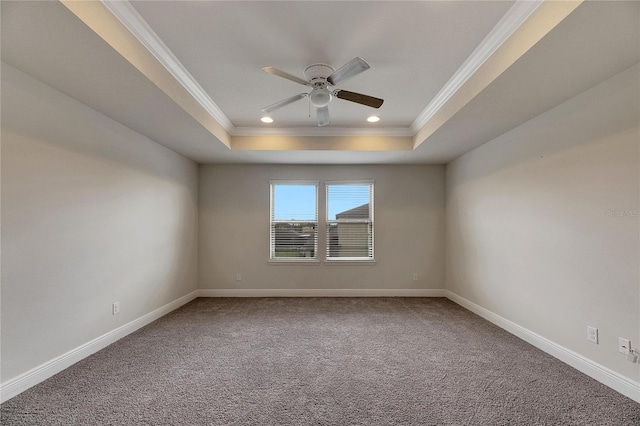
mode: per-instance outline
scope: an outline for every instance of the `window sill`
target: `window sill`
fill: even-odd
[[[356,260],[350,259],[352,260],[325,260],[323,263],[327,265],[351,265],[372,266],[376,264],[376,260]]]
[[[268,262],[269,265],[319,265],[320,263],[321,262],[317,259],[301,260],[296,260],[288,259],[278,260],[270,259]]]
[[[375,260],[328,260],[321,261],[317,259],[303,260],[293,260],[289,259],[285,260],[274,260],[272,259],[267,262],[270,265],[289,265],[287,266],[296,265],[320,265],[321,263],[325,265],[340,265],[351,266],[355,265],[364,266],[373,266],[377,264]]]

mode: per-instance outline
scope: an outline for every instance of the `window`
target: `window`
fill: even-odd
[[[327,260],[374,260],[373,195],[373,182],[354,182],[326,182],[326,198],[327,202],[326,255]]]
[[[270,227],[270,260],[275,261],[300,261],[317,260],[318,237],[317,182],[275,182],[270,183],[271,190]]]

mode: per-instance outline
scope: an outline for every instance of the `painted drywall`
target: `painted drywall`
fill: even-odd
[[[453,161],[446,168],[446,289],[490,311],[635,381],[640,381],[640,365],[627,362],[617,347],[619,336],[631,339],[636,348],[640,348],[639,204],[640,68],[636,65]],[[587,325],[599,328],[599,345],[587,342]]]
[[[444,283],[444,166],[382,166],[254,165],[201,165],[200,170],[199,195],[199,288],[205,289],[443,289]],[[375,183],[375,264],[330,264],[323,262],[325,226],[323,222],[325,206],[323,182],[329,180],[348,180],[373,179]],[[319,241],[320,262],[316,264],[269,264],[269,248],[270,180],[319,180]],[[236,274],[241,274],[243,281],[236,281]],[[412,279],[415,273],[419,276],[418,282]]]
[[[1,379],[3,383],[197,289],[197,165],[4,63],[2,67],[2,184],[1,359]],[[120,301],[120,314],[112,316],[110,305],[115,301]]]

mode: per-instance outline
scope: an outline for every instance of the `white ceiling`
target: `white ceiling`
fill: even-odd
[[[304,86],[261,72],[262,67],[274,66],[302,78],[304,69],[312,63],[325,63],[337,68],[358,55],[370,63],[371,69],[341,84],[341,88],[386,99],[379,111],[346,101],[336,100],[330,103],[331,126],[350,127],[366,127],[366,117],[375,112],[382,118],[380,125],[392,127],[409,127],[416,118],[511,6],[513,2],[353,2],[161,2],[133,1],[134,7],[233,123],[237,127],[260,127],[260,109],[280,100],[308,90]],[[309,119],[307,102],[302,101],[272,113],[278,127],[311,126],[316,125],[315,112]]]
[[[271,65],[301,77],[304,67],[318,61],[337,67],[358,55],[366,59],[373,68],[339,85],[344,89],[384,98],[380,122],[370,127],[363,121],[374,109],[336,99],[331,104],[331,135],[363,134],[415,134],[415,121],[512,6],[512,2],[490,1],[466,2],[194,2],[133,1],[133,7],[230,123],[229,134],[266,134],[275,131],[259,122],[261,107],[305,90],[304,86],[261,72],[262,67]],[[154,140],[201,163],[230,162],[309,163],[445,163],[640,61],[640,2],[588,2],[581,5],[476,96],[471,99],[414,150],[351,151],[347,150],[229,150],[198,121],[59,2],[1,2],[2,60]],[[277,128],[312,135],[318,130],[304,100],[272,113]]]

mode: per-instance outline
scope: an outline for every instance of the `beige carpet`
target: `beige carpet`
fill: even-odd
[[[200,298],[1,405],[1,425],[493,425],[640,425],[640,405],[608,388],[445,299],[402,298],[204,299]]]

